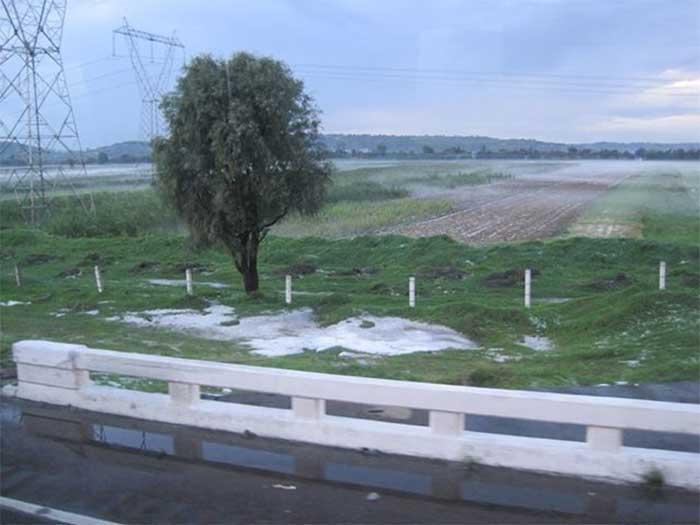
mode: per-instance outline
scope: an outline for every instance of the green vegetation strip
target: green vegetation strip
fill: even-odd
[[[277,367],[410,380],[516,388],[626,382],[655,382],[697,379],[700,369],[700,283],[698,246],[636,239],[569,239],[472,249],[444,237],[413,239],[398,236],[362,237],[346,240],[267,238],[261,251],[262,297],[251,299],[243,293],[239,277],[224,251],[216,248],[194,253],[182,236],[154,234],[133,237],[67,238],[31,230],[2,229],[0,300],[32,303],[2,307],[2,362],[10,365],[10,345],[20,339],[37,338],[86,344],[92,347]],[[340,348],[276,358],[256,356],[240,343],[210,340],[152,328],[139,328],[106,319],[119,314],[161,308],[204,308],[211,300],[234,307],[241,316],[283,310],[283,275],[296,272],[295,291],[294,307],[312,307],[321,323],[328,324],[362,313],[402,317],[448,325],[481,344],[480,350],[421,353],[361,361],[339,358]],[[186,296],[184,288],[149,285],[150,278],[182,279],[187,265],[196,267],[195,280],[229,283],[230,288],[218,289],[196,286],[194,297]],[[532,310],[523,309],[521,269],[535,267]],[[536,351],[521,344],[524,335],[548,337],[555,345],[555,351]],[[657,270],[660,259],[669,262],[668,291],[657,291]],[[408,309],[407,280],[411,274],[417,276],[418,306]],[[96,263],[102,267],[106,291],[98,295],[91,270]],[[14,262],[23,269],[23,287],[14,286]]]

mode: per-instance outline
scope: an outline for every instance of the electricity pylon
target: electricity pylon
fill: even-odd
[[[85,164],[61,57],[61,45],[67,0],[1,0],[0,16],[0,155],[9,153],[10,158],[5,160],[12,166],[4,173],[0,173],[0,189],[2,193],[10,192],[15,195],[28,221],[35,225],[44,218],[48,210],[50,192],[55,189],[70,190],[85,211],[94,211],[94,203],[90,194],[77,195],[69,178],[77,176],[86,176]]]
[[[167,89],[172,72],[175,55],[178,49],[182,52],[184,63],[184,46],[174,33],[169,37],[138,30],[130,26],[125,17],[123,26],[113,30],[113,54],[116,54],[116,39],[118,35],[124,37],[128,47],[130,60],[135,71],[142,100],[141,131],[142,137],[150,142],[156,137],[162,134],[164,130],[163,122],[160,111],[160,102]],[[150,64],[159,64],[160,68],[148,68]],[[143,50],[143,45],[147,46],[147,50]]]

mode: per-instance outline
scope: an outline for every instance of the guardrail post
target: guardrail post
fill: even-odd
[[[186,285],[186,289],[187,295],[193,295],[193,283],[192,272],[191,268],[187,268],[185,271]]]
[[[291,304],[292,302],[292,276],[290,275],[286,275],[285,278],[285,303],[287,304]]]
[[[292,410],[296,418],[307,419],[320,419],[325,413],[325,400],[320,399],[297,397],[292,397]]]
[[[196,404],[200,399],[200,386],[191,384],[175,382],[168,382],[168,388],[169,394],[173,403],[186,406]]]
[[[409,307],[414,308],[415,308],[416,302],[416,294],[415,281],[415,277],[409,277]]]
[[[524,282],[525,287],[524,296],[524,303],[526,308],[531,308],[531,269],[525,269]]]
[[[103,286],[100,269],[98,265],[94,265],[94,270],[96,285],[99,294],[103,292]]]
[[[616,428],[605,427],[587,426],[586,439],[588,446],[594,449],[604,451],[616,451],[622,447],[622,441],[623,433],[622,429]]]
[[[666,288],[666,270],[667,270],[665,261],[661,261],[659,265],[659,290],[665,290]]]
[[[17,287],[21,287],[22,282],[21,281],[21,273],[18,265],[16,264],[15,263],[14,270],[15,278]]]
[[[465,415],[460,413],[436,411],[430,411],[429,416],[429,425],[432,432],[444,435],[459,435],[464,432],[465,422]]]

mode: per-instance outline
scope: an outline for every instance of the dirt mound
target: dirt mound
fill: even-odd
[[[312,274],[316,272],[318,268],[315,264],[307,262],[303,262],[299,263],[293,264],[285,268],[280,269],[275,272],[279,275],[290,275],[294,277],[299,277]]]
[[[76,267],[74,268],[70,268],[63,271],[58,274],[57,277],[62,278],[73,278],[78,277],[82,275],[82,271],[80,268]]]
[[[54,261],[60,259],[56,256],[47,254],[43,254],[39,253],[40,254],[31,254],[24,258],[23,263],[25,265],[30,265],[43,264]]]
[[[467,278],[471,275],[453,266],[446,266],[444,267],[436,267],[419,270],[417,274],[419,278],[430,279],[460,280]]]
[[[623,272],[621,272],[609,279],[599,279],[585,285],[583,287],[593,291],[607,291],[614,290],[628,286],[633,282],[628,275]]]
[[[510,269],[503,272],[495,272],[490,274],[485,277],[484,282],[485,286],[492,288],[504,288],[516,286],[524,282],[525,269]],[[540,271],[532,267],[531,272],[532,277],[540,276]]]
[[[161,267],[160,262],[151,261],[141,261],[131,268],[129,272],[134,274],[139,273],[143,273],[151,271],[159,271]]]
[[[85,256],[83,260],[77,266],[93,266],[98,265],[103,266],[107,264],[109,260],[96,252],[91,252]]]
[[[681,282],[684,286],[694,288],[700,288],[700,274],[690,273],[684,273],[681,278]]]
[[[368,288],[369,293],[381,295],[399,295],[395,288],[383,282],[379,282],[372,285]]]
[[[194,273],[203,273],[211,271],[210,267],[204,264],[189,262],[184,262],[172,266],[172,271],[182,274],[189,268]]]
[[[330,273],[329,275],[332,277],[360,276],[368,276],[375,275],[380,272],[375,268],[370,267],[362,268],[355,267],[347,270],[338,270]]]

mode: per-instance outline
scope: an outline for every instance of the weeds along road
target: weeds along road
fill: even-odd
[[[489,244],[493,243],[543,239],[563,233],[591,204],[631,176],[642,171],[662,168],[661,164],[632,162],[606,162],[602,161],[564,165],[557,169],[481,186],[464,186],[439,192],[434,192],[424,198],[449,198],[455,202],[456,210],[445,215],[394,228],[389,232],[419,237],[445,234],[469,244]]]

